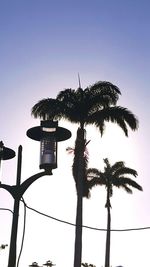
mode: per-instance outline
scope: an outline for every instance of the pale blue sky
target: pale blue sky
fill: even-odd
[[[37,0],[0,0],[0,93],[1,105],[0,120],[1,124],[0,137],[5,143],[5,145],[16,150],[19,144],[24,145],[22,180],[38,171],[38,144],[28,139],[25,134],[28,128],[39,124],[39,120],[31,118],[30,111],[33,105],[39,100],[46,97],[55,97],[59,91],[65,88],[78,88],[78,72],[80,73],[82,86],[85,87],[99,80],[106,80],[115,84],[121,89],[122,95],[119,102],[120,105],[127,107],[137,115],[140,121],[139,131],[130,135],[127,140],[120,131],[110,127],[103,139],[99,141],[101,146],[97,150],[97,144],[91,142],[91,163],[99,167],[97,158],[100,156],[101,165],[103,157],[109,156],[112,163],[116,160],[125,160],[127,164],[136,169],[139,173],[138,182],[145,188],[143,193],[136,193],[132,196],[127,196],[123,192],[123,198],[119,192],[114,196],[113,217],[112,223],[114,228],[124,228],[150,226],[149,205],[150,186],[149,179],[149,144],[150,128],[149,124],[150,110],[149,106],[150,92],[149,86],[150,82],[149,72],[150,68],[150,1],[122,0],[93,1]],[[76,197],[74,184],[71,174],[72,159],[65,154],[65,147],[74,145],[75,128],[67,124],[63,124],[73,132],[73,138],[62,145],[59,156],[59,168],[50,179],[38,181],[25,196],[28,205],[35,207],[51,215],[74,222],[75,215]],[[63,226],[55,227],[55,222],[46,221],[37,215],[29,214],[26,238],[20,266],[25,267],[37,260],[40,264],[49,259],[54,261],[58,267],[62,266],[71,267],[73,260],[74,229]],[[149,265],[148,248],[150,238],[150,230],[146,232],[130,233],[119,236],[114,236],[111,257],[112,266],[121,265],[125,267],[139,267]],[[92,197],[90,201],[85,201],[85,207],[84,219],[86,224],[102,228],[106,226],[105,220],[106,216],[104,207],[105,189],[100,189],[92,192]],[[88,234],[86,229],[83,244],[83,261],[89,261],[101,267],[104,261],[105,232],[98,238],[98,233]],[[0,229],[2,229],[0,243],[5,242],[9,243],[9,237],[11,225],[11,216],[1,211],[0,216]],[[11,184],[15,182],[16,164],[16,159],[3,164],[2,182]],[[12,199],[1,190],[1,205],[12,208]],[[3,250],[0,255],[4,267],[7,267],[7,250],[2,256]],[[46,229],[45,236],[38,232],[41,225]],[[118,248],[118,242],[121,242],[120,259],[117,254]],[[89,131],[89,138],[92,138],[94,133]],[[22,224],[20,223],[20,239],[22,232]],[[39,244],[46,244],[43,250]],[[58,190],[58,182],[63,190]],[[134,255],[130,253],[135,246]],[[39,226],[34,227],[39,219]],[[122,204],[126,213],[122,212]],[[67,158],[65,163],[61,159]],[[89,241],[85,242],[88,235]],[[59,191],[59,199],[56,191]],[[96,202],[100,201],[100,207]],[[92,250],[95,243],[95,251]],[[125,256],[123,250],[127,250]]]

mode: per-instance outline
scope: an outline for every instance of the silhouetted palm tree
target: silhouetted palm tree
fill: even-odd
[[[37,262],[33,262],[30,266],[29,264],[29,267],[40,267]]]
[[[84,267],[97,267],[95,265],[86,263],[85,263],[80,264]]]
[[[89,188],[91,188],[96,185],[104,185],[106,188],[107,193],[105,206],[107,209],[107,230],[106,241],[105,262],[105,267],[110,267],[110,242],[111,222],[111,214],[110,210],[111,206],[110,197],[112,197],[113,193],[113,187],[123,188],[127,193],[132,193],[131,187],[135,188],[142,191],[142,187],[137,183],[135,181],[128,177],[128,175],[131,175],[135,177],[137,176],[137,172],[133,169],[126,167],[123,161],[119,161],[112,165],[110,165],[109,161],[107,158],[103,160],[105,164],[104,171],[102,172],[95,168],[89,168],[87,171],[87,176]]]
[[[121,127],[127,137],[128,135],[128,125],[132,130],[136,130],[138,126],[138,122],[134,114],[127,109],[116,105],[120,94],[121,94],[119,88],[111,83],[107,82],[102,82],[100,81],[91,86],[90,86],[85,89],[80,88],[80,86],[77,90],[71,89],[66,89],[62,91],[57,95],[56,99],[51,98],[43,99],[33,106],[32,110],[32,114],[34,117],[38,117],[44,120],[53,120],[66,119],[71,122],[79,125],[77,132],[74,161],[73,166],[73,176],[76,184],[77,194],[77,202],[76,225],[75,246],[74,267],[81,267],[82,238],[82,200],[83,196],[88,197],[88,190],[84,188],[83,182],[85,181],[84,177],[85,173],[85,163],[84,152],[86,141],[86,133],[85,129],[86,125],[93,125],[99,128],[101,134],[102,136],[105,128],[105,122],[109,121],[117,124]]]
[[[49,267],[47,266],[51,267],[56,265],[54,264],[53,263],[53,262],[49,260],[48,261],[47,260],[45,264],[42,265],[44,266],[46,266]]]

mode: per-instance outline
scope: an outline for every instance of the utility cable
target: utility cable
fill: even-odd
[[[7,208],[0,208],[0,210],[10,211],[13,215],[13,211]]]
[[[67,221],[56,218],[46,214],[35,209],[30,207],[26,204],[25,204],[27,208],[41,215],[49,218],[59,222],[67,224],[72,226],[76,226],[76,225]],[[150,229],[150,225],[149,227],[132,228],[126,229],[111,229],[111,231],[118,232],[133,231],[142,230],[146,230]],[[107,231],[107,229],[93,227],[84,225],[81,226],[84,228],[90,229],[92,230],[103,231]]]
[[[30,207],[26,204],[25,203],[26,207],[27,208],[41,215],[49,218],[56,221],[67,224],[72,226],[76,226],[75,224],[67,221],[63,220],[57,218],[44,213],[37,210],[31,207]],[[150,226],[146,226],[148,227],[131,228],[125,229],[111,229],[112,233],[113,231],[115,232],[119,232],[132,231],[145,230],[149,230],[150,228]],[[93,230],[102,231],[106,231],[108,230],[103,228],[99,228],[83,225],[81,226],[84,228],[85,228]],[[12,211],[8,209],[0,208],[0,210],[8,210],[13,213]]]

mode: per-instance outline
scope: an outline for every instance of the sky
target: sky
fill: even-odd
[[[149,155],[150,147],[149,143],[150,129],[149,123],[150,111],[149,105],[150,93],[149,87],[150,81],[149,75],[150,63],[150,4],[148,0],[139,1],[107,0],[84,0],[80,1],[58,0],[0,0],[0,93],[1,105],[0,120],[1,124],[0,138],[6,146],[17,151],[19,145],[23,145],[22,181],[39,171],[39,143],[28,138],[25,133],[31,127],[40,125],[40,120],[31,117],[31,107],[40,100],[49,97],[55,98],[60,90],[67,88],[78,88],[78,73],[80,73],[81,84],[84,89],[97,81],[108,81],[118,86],[122,94],[117,104],[130,109],[139,118],[139,129],[135,132],[129,131],[129,138],[125,137],[123,133],[116,125],[108,124],[103,138],[95,128],[87,127],[87,139],[91,141],[88,148],[89,152],[89,167],[103,168],[103,158],[108,157],[111,163],[122,160],[130,167],[136,169],[138,173],[137,181],[143,188],[143,192],[134,190],[133,195],[128,195],[125,191],[115,189],[112,199],[112,229],[136,229],[150,226],[149,204],[150,194],[149,167]],[[65,148],[74,146],[77,126],[60,120],[59,125],[69,129],[72,133],[72,137],[68,140],[58,144],[58,168],[53,171],[53,175],[44,177],[35,182],[24,195],[24,199],[27,205],[50,216],[75,224],[76,206],[76,192],[71,170],[73,155],[68,155]],[[57,267],[73,267],[75,227],[38,214],[31,209],[27,209],[25,240],[19,266],[26,267],[36,260],[40,266],[48,260],[53,261]],[[149,258],[150,229],[121,232],[112,232],[111,247],[111,258],[110,262],[112,266],[135,267],[148,266]],[[83,224],[101,229],[106,229],[105,188],[99,187],[92,189],[90,199],[84,199]],[[82,262],[92,263],[98,267],[104,266],[106,232],[102,231],[83,228],[83,249]],[[0,244],[8,244],[5,250],[0,250],[0,266],[7,267],[12,217],[11,211],[0,210]],[[1,172],[1,182],[7,184],[14,185],[16,180],[17,156],[13,159],[3,162]],[[0,189],[0,208],[13,210],[13,199],[5,190]],[[23,230],[24,209],[22,202],[20,206],[17,253],[19,254]]]

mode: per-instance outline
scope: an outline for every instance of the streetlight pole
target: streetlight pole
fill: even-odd
[[[14,205],[13,216],[11,233],[10,244],[9,254],[8,263],[8,267],[16,267],[16,251],[17,241],[18,223],[19,209],[20,201],[23,195],[30,185],[39,178],[46,175],[52,175],[52,174],[51,170],[46,170],[42,172],[36,174],[30,177],[21,184],[21,173],[22,153],[22,146],[20,145],[18,149],[18,157],[17,170],[17,174],[16,185],[11,186],[9,185],[4,184],[0,184],[0,188],[2,188],[6,190],[11,194],[14,199]]]
[[[19,208],[20,200],[19,191],[17,195],[16,193],[14,196],[14,205],[13,216],[12,227],[10,243],[9,258],[8,263],[8,267],[15,266],[16,262],[16,248],[17,238],[18,224]],[[22,156],[22,146],[19,146],[18,151],[18,158],[17,171],[16,188],[16,189],[20,189],[21,175]],[[20,190],[15,190],[18,191]]]
[[[44,169],[44,171],[36,174],[32,176],[27,179],[21,184],[21,176],[22,154],[22,146],[20,145],[18,149],[17,175],[16,180],[16,185],[12,186],[0,183],[0,188],[7,190],[11,194],[14,199],[14,205],[12,225],[11,233],[10,246],[8,263],[8,267],[16,267],[16,249],[17,241],[18,223],[19,209],[20,201],[23,195],[30,185],[35,181],[41,177],[47,175],[52,175],[52,169],[57,168],[57,142],[66,140],[71,137],[71,132],[65,128],[59,127],[57,122],[49,121],[42,121],[40,126],[32,128],[27,131],[27,136],[34,140],[41,141],[41,156],[42,162],[40,162],[40,169]],[[15,152],[10,149],[4,147],[2,142],[2,146],[0,143],[0,157],[0,162],[2,158],[2,160],[9,159],[15,156]]]

